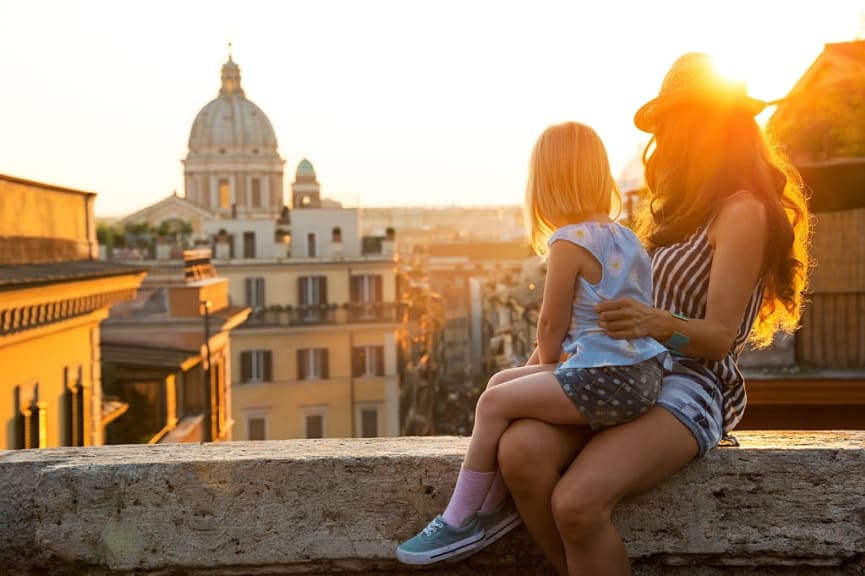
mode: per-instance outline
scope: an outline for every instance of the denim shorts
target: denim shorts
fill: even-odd
[[[723,434],[723,398],[719,383],[712,373],[700,363],[688,358],[674,358],[672,369],[664,371],[663,382],[657,404],[670,412],[687,427],[696,439],[699,449],[698,457],[701,457],[718,444]]]
[[[592,431],[629,421],[637,417],[654,405],[658,397],[664,372],[661,364],[654,358],[632,365],[583,368],[558,367],[554,373],[564,391],[585,418]]]

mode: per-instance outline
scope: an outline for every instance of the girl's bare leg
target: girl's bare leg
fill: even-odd
[[[502,370],[494,374],[489,380],[486,389],[488,389],[498,385],[515,379],[524,376],[540,372],[552,372],[557,368],[558,364],[533,364],[531,365],[521,366]]]
[[[523,418],[530,418],[560,425],[578,425],[585,424],[586,420],[565,393],[556,377],[550,371],[535,371],[487,389],[478,400],[474,427],[467,452],[462,466],[472,471],[485,472],[495,471],[497,466],[497,451],[499,439],[512,420]],[[536,367],[530,366],[521,369],[528,370]]]

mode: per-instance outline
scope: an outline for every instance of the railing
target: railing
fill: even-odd
[[[273,306],[253,311],[241,328],[270,327],[290,327],[316,325],[338,325],[352,323],[395,323],[399,321],[401,305],[395,302],[379,302],[375,303],[359,303],[327,304],[311,306]]]

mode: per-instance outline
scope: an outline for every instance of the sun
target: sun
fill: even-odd
[[[769,102],[780,99],[786,96],[807,68],[809,62],[804,62],[800,59],[791,61],[787,63],[777,60],[768,65],[766,61],[754,57],[754,52],[735,44],[731,44],[710,52],[719,74],[730,80],[738,82],[744,82],[750,96]],[[757,117],[758,122],[763,123],[770,117],[774,109],[770,106]]]

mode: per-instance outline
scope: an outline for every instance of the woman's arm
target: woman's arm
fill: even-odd
[[[589,258],[593,258],[585,249],[569,242],[559,240],[551,245],[548,257],[544,291],[537,327],[537,359],[540,364],[558,363],[562,352],[562,344],[570,324],[576,283],[582,264]]]
[[[668,311],[656,309],[629,299],[610,300],[597,305],[601,325],[612,338],[628,338],[650,336],[663,343],[677,331],[689,340],[679,351],[690,356],[716,360],[723,358],[730,350],[751,296],[761,274],[766,244],[768,240],[765,207],[752,195],[746,192],[737,194],[726,201],[709,229],[709,239],[714,251],[710,274],[705,318],[682,320],[672,316]]]

